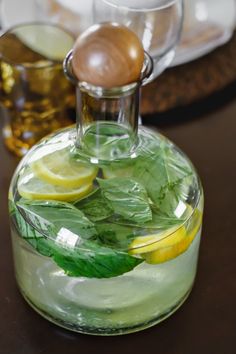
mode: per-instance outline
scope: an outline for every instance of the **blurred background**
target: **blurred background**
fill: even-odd
[[[8,33],[14,26],[23,24],[41,22],[56,25],[67,31],[75,38],[91,24],[108,20],[120,22],[134,30],[142,41],[145,49],[152,55],[154,62],[154,71],[149,84],[144,87],[142,98],[141,111],[145,121],[153,123],[157,118],[156,112],[160,120],[173,110],[180,107],[185,107],[209,96],[225,87],[236,79],[235,48],[236,0],[126,0],[28,0],[0,0],[0,14],[1,34]],[[12,69],[4,64],[1,68],[0,90],[1,112],[5,142],[9,149],[20,156],[27,152],[28,148],[44,135],[60,126],[64,126],[74,122],[75,118],[75,101],[72,96],[72,92],[67,94],[69,105],[63,108],[67,115],[61,124],[54,124],[51,114],[49,123],[44,120],[44,128],[38,124],[36,130],[34,120],[22,120],[22,113],[13,133],[12,119],[9,115],[9,102],[16,100],[15,113],[19,106],[19,102],[25,99],[26,94],[22,77],[18,88],[17,95],[10,97],[5,88],[9,89],[9,84],[13,79],[9,76]],[[59,39],[55,49],[55,40],[53,46],[45,39],[48,35],[40,36],[40,45],[38,35],[32,36],[32,32],[25,37],[21,53],[25,51],[25,44],[31,44],[30,51],[39,51],[39,55],[45,54],[45,46],[55,52],[62,43]],[[3,59],[6,46],[11,47],[14,57],[16,42],[6,43],[7,36],[2,35],[0,42],[0,54]],[[65,45],[61,50],[60,64],[67,50]],[[32,41],[33,36],[37,37],[37,47]],[[50,61],[52,57],[52,52],[46,59]],[[34,125],[34,135],[31,130]],[[18,133],[17,144],[15,137]],[[35,61],[39,59],[37,54]]]
[[[179,65],[195,59],[207,53],[216,47],[223,44],[229,40],[235,27],[235,0],[185,0],[184,3],[185,8],[184,13],[184,25],[181,40],[177,50],[176,56],[171,66]],[[83,1],[77,0],[2,0],[0,13],[2,30],[4,31],[16,24],[34,21],[48,21],[59,24],[77,35],[94,22],[94,15],[93,11],[94,1],[90,0]],[[130,2],[119,0],[114,2],[119,6],[128,5]],[[143,3],[138,1],[131,0],[131,3]],[[144,4],[148,2],[143,1]],[[100,1],[101,5],[103,1]]]
[[[165,2],[159,0],[155,1],[135,0],[124,1],[120,0],[88,0],[84,1],[78,0],[1,0],[0,5],[0,21],[3,32],[16,24],[36,21],[40,21],[56,23],[72,32],[76,36],[93,23],[112,19],[110,18],[121,20],[121,17],[114,17],[111,11],[106,13],[106,7],[111,5],[127,9],[135,6],[141,9],[146,7],[149,2],[151,7]],[[177,48],[174,59],[172,58],[168,66],[174,67],[185,64],[202,57],[218,47],[228,42],[232,37],[235,28],[236,20],[236,4],[235,0],[184,0],[184,20],[180,43]],[[150,12],[148,20],[146,18],[145,29],[148,30],[153,24],[153,16]],[[124,21],[127,26],[131,20],[129,12]],[[97,14],[99,6],[101,8],[100,13],[104,13],[103,17]],[[139,25],[142,26],[143,18],[139,18]],[[160,23],[155,22],[155,28],[160,27]],[[144,30],[140,38],[146,35]],[[154,30],[152,36],[156,37]],[[177,1],[168,1],[172,3]],[[124,12],[122,12],[123,19]]]

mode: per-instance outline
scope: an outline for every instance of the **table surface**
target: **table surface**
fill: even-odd
[[[235,307],[236,291],[236,264],[235,260],[236,240],[236,224],[235,209],[236,191],[235,186],[236,174],[236,84],[235,84],[207,100],[190,107],[166,114],[144,117],[144,123],[154,125],[184,150],[192,160],[197,168],[201,177],[205,193],[205,208],[203,234],[201,246],[197,279],[191,295],[182,307],[172,316],[156,326],[141,332],[124,336],[110,337],[98,337],[72,333],[62,329],[50,323],[41,317],[28,306],[20,295],[16,285],[14,277],[7,207],[7,195],[10,179],[17,163],[16,158],[6,151],[1,139],[0,144],[0,186],[1,196],[0,200],[1,236],[0,261],[0,354],[72,354],[76,353],[87,354],[94,354],[98,353],[107,354],[138,354],[152,352],[159,354],[231,354],[235,353],[235,335],[236,313]]]

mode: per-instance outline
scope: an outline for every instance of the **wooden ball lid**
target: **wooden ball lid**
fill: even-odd
[[[108,88],[122,86],[139,80],[140,78],[144,60],[144,50],[141,42],[134,32],[130,30],[126,27],[115,23],[103,23],[94,25],[84,32],[76,41],[73,50],[72,67],[75,75],[79,81],[84,81],[93,85]]]

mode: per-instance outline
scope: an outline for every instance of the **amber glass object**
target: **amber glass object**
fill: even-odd
[[[72,123],[69,116],[69,110],[73,108],[74,104],[74,95],[71,84],[65,79],[62,68],[63,58],[73,44],[74,38],[62,29],[53,25],[39,24],[26,24],[17,26],[4,33],[0,39],[0,71],[1,83],[0,90],[1,112],[4,122],[3,130],[4,140],[7,147],[18,156],[24,155],[29,149],[34,144],[47,134],[61,127],[66,126]]]

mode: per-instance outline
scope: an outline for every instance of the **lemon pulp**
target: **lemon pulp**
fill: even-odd
[[[74,201],[80,199],[86,195],[91,191],[93,187],[92,183],[86,184],[80,187],[72,189],[73,188],[68,188],[47,183],[38,178],[32,171],[28,169],[20,178],[18,184],[18,191],[21,197],[28,199],[35,200],[56,200],[69,202]]]
[[[77,188],[85,184],[89,184],[93,181],[96,176],[97,172],[97,167],[88,164],[71,157],[71,156],[67,148],[63,150],[59,150],[42,157],[36,161],[32,165],[32,169],[36,176],[42,180],[48,183],[68,188]]]

